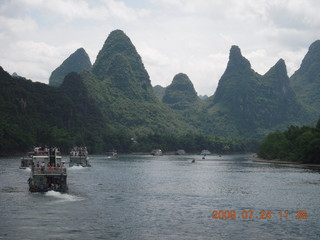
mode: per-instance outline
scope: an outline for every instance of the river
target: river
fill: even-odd
[[[27,181],[31,170],[19,169],[20,160],[18,157],[0,158],[0,239],[131,239],[135,240],[152,239],[172,239],[176,240],[201,239],[320,239],[320,171],[288,165],[280,165],[250,161],[249,155],[228,155],[222,156],[210,155],[203,159],[199,155],[169,156],[124,155],[114,159],[98,156],[90,156],[91,168],[74,167],[68,168],[68,193],[49,192],[45,193],[29,193]],[[197,160],[193,164],[192,159]]]

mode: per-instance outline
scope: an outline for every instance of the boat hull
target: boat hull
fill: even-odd
[[[51,190],[59,192],[66,192],[68,188],[67,185],[67,178],[66,169],[64,168],[44,169],[44,170],[36,168],[37,169],[33,169],[32,173],[29,179],[28,178],[29,190],[31,192],[46,192]]]
[[[67,192],[68,188],[67,187],[65,188],[61,188],[55,189],[49,188],[45,186],[30,186],[29,184],[29,191],[32,192],[46,192],[50,191],[63,192]]]

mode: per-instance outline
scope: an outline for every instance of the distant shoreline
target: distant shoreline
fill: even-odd
[[[271,163],[278,164],[293,165],[297,167],[304,167],[319,168],[320,170],[320,164],[316,164],[302,163],[297,162],[283,161],[279,159],[274,159],[270,160],[257,157],[251,157],[250,160],[252,160],[254,162],[258,162]]]

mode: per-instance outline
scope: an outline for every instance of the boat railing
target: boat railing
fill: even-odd
[[[88,156],[89,155],[70,155],[70,159],[86,159]]]
[[[40,150],[34,153],[35,156],[47,156],[48,154],[48,152],[46,151],[42,151]]]
[[[66,168],[64,167],[35,167],[33,170],[34,174],[66,174]]]
[[[70,155],[70,157],[80,157],[78,156],[83,157],[89,156],[88,155],[88,153],[86,152],[71,152]]]

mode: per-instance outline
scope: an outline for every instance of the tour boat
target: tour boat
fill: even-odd
[[[31,170],[31,175],[29,179],[28,178],[29,190],[32,192],[46,192],[50,190],[58,191],[59,192],[63,192],[67,191],[67,173],[66,168],[62,160],[61,154],[58,148],[53,147],[51,148],[46,147],[44,148],[36,148],[32,157],[33,162]]]
[[[31,168],[33,163],[33,159],[32,157],[34,153],[35,152],[29,152],[27,156],[21,158],[21,160],[20,167],[18,168],[22,169]]]
[[[69,167],[78,166],[87,167],[91,167],[91,166],[88,159],[88,152],[86,147],[75,147],[71,150],[70,154]]]
[[[111,151],[106,153],[108,159],[109,158],[117,158],[118,157],[117,150],[113,150]]]
[[[181,149],[177,150],[175,154],[178,155],[185,155],[186,154],[185,150]]]
[[[208,150],[202,150],[200,154],[201,155],[205,155],[203,156],[209,155],[212,153]]]
[[[151,155],[156,156],[162,156],[163,154],[161,149],[154,149],[151,151]]]

